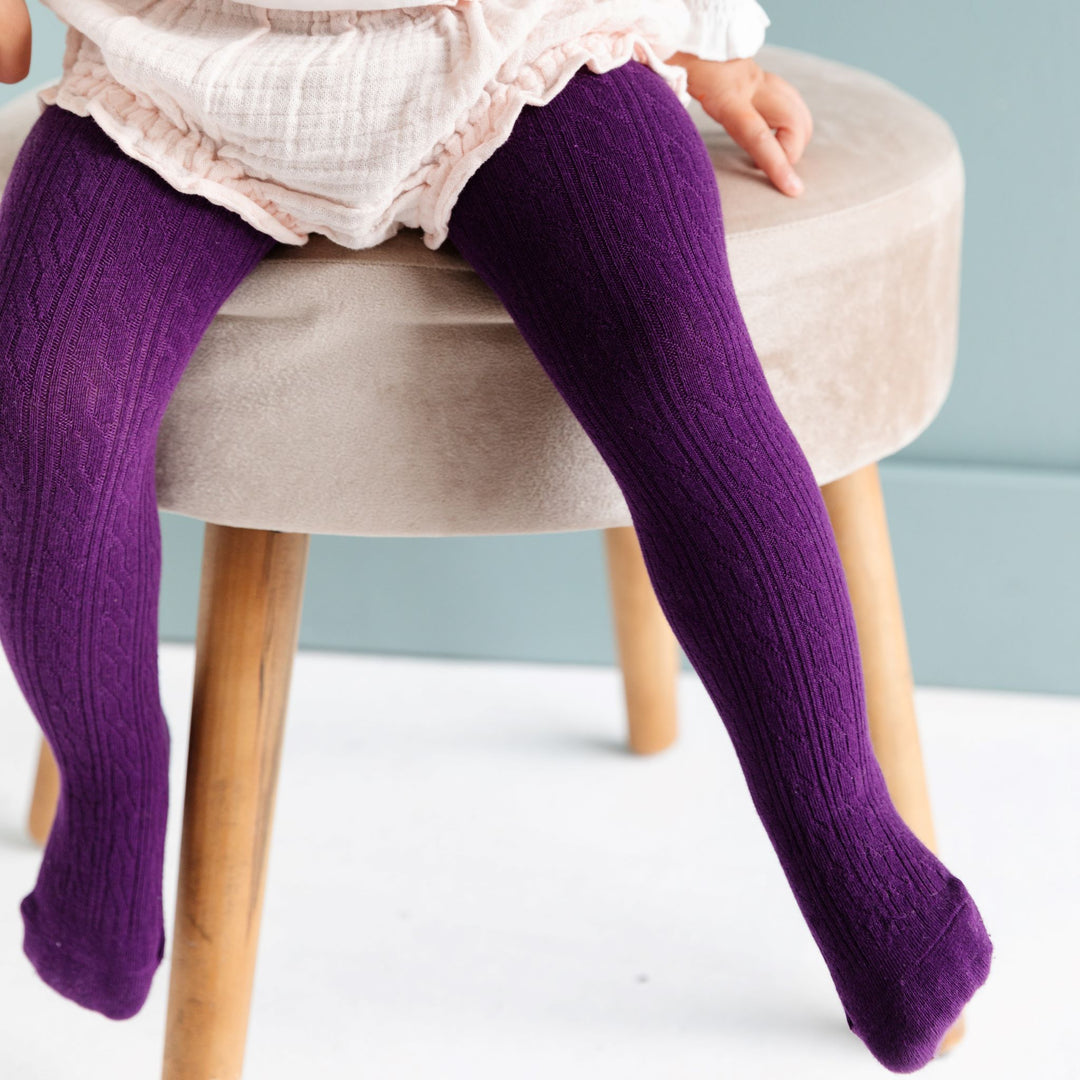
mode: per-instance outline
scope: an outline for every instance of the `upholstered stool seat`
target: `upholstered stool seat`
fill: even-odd
[[[414,229],[375,248],[354,252],[315,235],[305,247],[279,246],[238,286],[210,325],[168,405],[156,451],[159,508],[208,522],[203,578],[165,1069],[167,1080],[234,1080],[240,1075],[285,705],[297,632],[309,534],[422,536],[605,529],[634,749],[655,751],[670,742],[677,651],[644,572],[626,504],[603,460],[549,381],[497,297],[448,242],[433,253]],[[814,135],[798,168],[807,185],[799,199],[782,195],[696,102],[690,107],[715,163],[735,287],[768,381],[819,482],[835,529],[856,612],[874,744],[897,808],[926,844],[935,847],[915,722],[910,670],[875,463],[913,441],[937,415],[951,385],[956,343],[964,172],[957,142],[941,117],[894,86],[868,73],[790,49],[767,45],[757,60],[798,87],[814,115]],[[0,108],[0,183],[5,179],[39,108],[32,89]],[[44,842],[55,804],[56,766],[43,746],[30,830]]]
[[[352,252],[316,234],[304,247],[279,246],[229,297],[202,340],[167,408],[158,442],[158,501],[162,509],[222,524],[313,533],[395,536],[512,533],[591,529],[630,524],[629,511],[606,465],[549,381],[496,296],[449,243],[432,252],[411,228],[375,248]],[[769,382],[821,485],[911,443],[936,415],[950,387],[955,351],[963,175],[957,143],[945,122],[928,108],[871,74],[789,49],[769,45],[758,59],[798,87],[815,117],[815,132],[799,168],[807,189],[795,200],[779,193],[696,101],[690,106],[716,166],[736,291]],[[25,94],[2,111],[3,177],[38,109],[32,96]]]

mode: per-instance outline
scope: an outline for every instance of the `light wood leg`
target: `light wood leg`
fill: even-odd
[[[835,534],[853,606],[862,661],[871,739],[891,796],[899,814],[915,834],[933,853],[938,854],[916,717],[913,678],[878,466],[874,462],[820,488]],[[942,1052],[949,1050],[963,1037],[964,1019],[962,1014],[944,1038]]]
[[[655,595],[643,558],[635,530],[632,526],[605,528],[604,537],[619,659],[622,672],[628,724],[628,741],[631,751],[640,754],[655,754],[671,745],[677,734],[677,680],[679,661],[679,646]]]
[[[28,831],[33,840],[39,845],[43,847],[47,842],[55,816],[59,794],[60,778],[56,761],[47,740],[42,736],[40,746],[36,777],[28,819]]]
[[[309,543],[309,535],[206,525],[196,646],[196,662],[163,1071],[164,1080],[239,1080],[242,1072],[287,700],[298,634]]]

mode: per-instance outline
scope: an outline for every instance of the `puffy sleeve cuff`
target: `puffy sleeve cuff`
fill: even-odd
[[[706,60],[726,60],[753,56],[764,43],[766,26],[770,25],[770,19],[756,0],[684,0],[690,12],[689,26],[675,51],[686,52]]]

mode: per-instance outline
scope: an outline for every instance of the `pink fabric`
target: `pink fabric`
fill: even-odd
[[[453,204],[466,181],[506,138],[523,106],[549,102],[583,63],[599,74],[634,58],[653,67],[688,106],[684,68],[664,63],[688,29],[684,0],[470,0],[380,11],[292,11],[214,0],[43,0],[69,26],[62,78],[37,94],[42,108],[52,103],[81,115],[91,115],[125,152],[148,165],[175,187],[233,209],[250,223],[285,243],[304,244],[315,231],[348,248],[374,247],[405,226],[422,229],[427,247],[441,246]]]
[[[688,52],[706,59],[721,60],[752,55],[762,45],[765,29],[771,22],[756,0],[681,0],[690,14],[689,23],[677,46],[678,50]],[[269,8],[312,11],[327,10],[354,10],[367,11],[424,7],[432,5],[460,5],[474,0],[247,0],[254,6]]]

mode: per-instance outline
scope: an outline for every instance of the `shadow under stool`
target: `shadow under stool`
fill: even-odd
[[[416,230],[405,230],[376,248],[353,252],[315,234],[305,247],[277,247],[232,293],[206,332],[164,415],[155,459],[159,508],[205,521],[195,672],[163,1075],[166,1080],[236,1080],[241,1076],[291,668],[296,648],[310,534],[419,537],[603,530],[632,751],[659,752],[675,739],[678,645],[655,599],[623,496],[599,454],[549,381],[498,299],[449,243],[433,253]],[[743,312],[775,398],[809,460],[831,517],[850,588],[862,657],[872,742],[901,817],[930,849],[936,847],[915,715],[912,677],[877,462],[913,441],[934,420],[950,389],[955,361],[964,177],[960,149],[943,118],[876,75],[771,44],[757,58],[799,88],[815,116],[815,132],[799,168],[807,189],[797,200],[780,194],[696,101],[689,107],[712,157],[722,198],[731,268]],[[39,109],[32,89],[0,108],[0,184]],[[59,780],[50,748],[43,740],[28,829],[43,844],[53,820]],[[961,1038],[962,1017],[945,1044]]]

